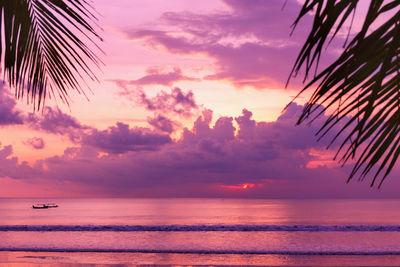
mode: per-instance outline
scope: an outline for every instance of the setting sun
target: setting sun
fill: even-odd
[[[221,185],[222,188],[233,190],[244,190],[255,187],[255,184],[247,183],[243,183],[245,184],[235,185]]]

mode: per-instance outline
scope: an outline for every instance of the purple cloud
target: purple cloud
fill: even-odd
[[[94,129],[90,134],[83,136],[83,144],[86,144],[96,148],[102,151],[114,154],[121,154],[130,151],[150,151],[159,149],[160,146],[170,143],[172,139],[167,135],[159,134],[140,128],[129,128],[129,125],[119,122],[118,122],[116,126],[109,127],[108,129],[101,131]]]
[[[122,92],[120,92],[120,95],[127,97],[131,100],[136,102],[139,104],[144,106],[147,110],[151,111],[167,113],[172,113],[187,117],[191,116],[194,110],[198,109],[198,105],[196,103],[193,92],[191,90],[186,93],[177,87],[172,89],[170,93],[163,91],[159,92],[155,97],[148,97],[146,93],[141,89],[131,89],[133,90],[126,89]]]
[[[113,80],[117,85],[123,88],[127,88],[129,86],[141,86],[159,84],[157,85],[172,86],[175,82],[182,81],[195,81],[199,79],[185,76],[180,68],[176,67],[171,72],[163,73],[160,68],[153,67],[146,70],[146,75],[136,80],[127,81],[125,80]]]
[[[43,149],[45,146],[45,140],[44,142],[43,138],[37,137],[33,137],[28,139],[24,142],[23,143],[29,146],[30,146],[35,149]]]
[[[36,125],[42,130],[52,133],[62,134],[64,129],[69,128],[77,129],[81,129],[82,125],[78,121],[78,120],[69,115],[64,113],[59,109],[53,109],[50,107],[45,107],[43,111],[43,116],[38,116],[32,113],[30,115],[30,121],[37,123]]]
[[[239,87],[250,86],[261,89],[268,87],[282,88],[287,80],[292,65],[287,63],[294,62],[311,24],[311,17],[307,17],[298,25],[294,34],[290,37],[291,27],[301,7],[297,1],[289,1],[283,9],[284,1],[275,0],[265,1],[252,0],[248,1],[226,0],[225,4],[230,8],[231,12],[201,15],[188,12],[177,13],[173,12],[166,13],[161,17],[165,25],[172,26],[174,30],[151,30],[145,29],[124,31],[130,39],[144,39],[154,47],[161,46],[172,53],[181,54],[203,53],[214,59],[216,63],[216,70],[214,74],[206,76],[204,79],[227,80]],[[327,62],[332,60],[340,46],[335,43],[331,45],[321,63]],[[185,37],[174,35],[176,27],[186,34]]]
[[[162,115],[159,114],[153,118],[148,118],[148,123],[156,129],[170,134],[171,133],[174,131],[174,126],[178,123],[176,123],[173,121]]]
[[[4,84],[4,82],[1,82],[0,87],[0,103],[1,101],[0,110],[0,125],[5,126],[7,125],[22,124],[24,119],[22,114],[16,107],[16,101],[14,97],[12,97],[8,89]]]
[[[12,156],[13,152],[13,149],[11,145],[7,145],[0,148],[0,177],[8,177],[16,179],[34,179],[38,177],[43,173],[43,169],[37,164],[33,167],[29,166],[29,164],[25,161],[19,162],[18,157]]]
[[[303,107],[292,103],[275,122],[260,122],[252,119],[252,113],[244,108],[242,115],[235,118],[219,117],[212,126],[212,110],[204,110],[202,115],[195,121],[191,129],[185,129],[179,139],[173,140],[167,135],[159,132],[169,133],[173,128],[169,119],[161,115],[152,118],[149,123],[158,131],[134,127],[121,123],[103,130],[85,128],[73,118],[56,110],[47,110],[42,118],[34,116],[30,123],[39,129],[58,134],[67,132],[72,129],[78,130],[80,142],[76,143],[77,147],[66,149],[63,155],[40,160],[32,166],[13,157],[11,146],[0,147],[0,177],[31,180],[40,178],[49,181],[66,182],[84,186],[95,186],[99,195],[148,196],[223,196],[272,197],[348,197],[354,192],[361,192],[359,196],[366,196],[370,191],[356,188],[367,188],[368,184],[347,186],[343,183],[347,177],[350,166],[340,169],[329,162],[334,151],[326,151],[324,147],[329,143],[330,137],[316,143],[313,135],[326,118],[324,114],[310,126],[294,126]],[[39,149],[45,142],[40,138],[33,138],[26,142]],[[397,196],[397,191],[392,191],[390,186],[385,196]],[[249,185],[245,191],[241,190],[243,184]],[[52,120],[55,125],[46,127]]]
[[[78,142],[84,130],[90,129],[90,127],[82,125],[77,119],[63,112],[59,109],[54,109],[50,107],[45,107],[42,113],[38,114],[32,113],[28,114],[26,121],[30,127],[36,130],[39,130],[54,134],[66,135],[74,142]]]
[[[49,158],[37,163],[35,171],[47,179],[58,179],[85,185],[95,184],[103,194],[131,196],[235,196],[256,196],[260,197],[279,196],[290,196],[293,192],[292,183],[301,188],[303,195],[311,191],[301,187],[322,178],[331,180],[325,182],[345,187],[344,180],[347,176],[346,170],[325,165],[324,160],[315,151],[324,154],[326,141],[316,143],[314,138],[309,138],[316,130],[315,126],[294,126],[302,107],[292,103],[276,122],[258,122],[252,119],[251,111],[244,110],[242,115],[236,118],[221,117],[211,126],[212,110],[204,110],[202,115],[195,122],[192,129],[185,129],[181,137],[174,141],[166,135],[156,134],[148,129],[132,128],[125,124],[120,123],[103,131],[95,130],[85,136],[80,147],[67,149],[63,155]],[[234,191],[243,184],[250,184],[248,192]],[[326,192],[330,192],[331,188],[326,188]],[[308,167],[312,161],[314,166]],[[319,124],[323,121],[318,121],[314,124]],[[234,126],[234,119],[238,126]],[[102,152],[109,152],[105,156]]]

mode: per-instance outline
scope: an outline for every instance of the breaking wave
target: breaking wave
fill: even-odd
[[[66,232],[71,231],[75,232],[79,231],[98,232],[135,232],[148,231],[171,232],[200,232],[211,231],[209,232],[228,231],[242,232],[257,231],[266,232],[270,231],[275,232],[279,231],[298,232],[356,232],[400,232],[400,225],[0,225],[0,232],[9,231],[27,231],[38,232],[61,231]]]

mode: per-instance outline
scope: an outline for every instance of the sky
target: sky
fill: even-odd
[[[69,106],[56,99],[47,99],[45,108],[37,112],[23,99],[15,100],[12,89],[3,83],[0,89],[0,197],[226,197],[249,198],[397,198],[399,182],[395,180],[399,170],[395,169],[380,189],[369,187],[369,181],[359,182],[355,179],[346,184],[351,166],[341,166],[333,160],[338,144],[326,149],[330,136],[318,142],[315,134],[328,116],[324,114],[310,125],[295,125],[311,92],[306,92],[298,97],[288,106],[304,85],[300,74],[286,83],[292,67],[310,28],[311,16],[304,18],[291,35],[292,25],[301,7],[301,1],[261,0],[205,0],[201,1],[165,0],[94,0],[93,5],[98,13],[101,34],[104,40],[100,45],[105,54],[98,52],[105,64],[97,71],[100,82],[88,82],[90,90],[86,90],[86,96],[71,91]],[[340,35],[326,50],[321,62],[321,68],[339,55],[345,35]]]

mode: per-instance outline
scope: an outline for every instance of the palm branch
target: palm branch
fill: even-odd
[[[352,25],[354,16],[357,6],[361,1],[355,0],[306,0],[299,14],[294,23],[294,28],[306,14],[313,14],[313,24],[310,32],[298,56],[289,79],[304,67],[305,71],[305,82],[314,67],[316,72],[299,94],[311,87],[315,88],[299,119],[298,124],[302,123],[308,118],[315,118],[321,115],[320,106],[330,115],[317,134],[324,138],[329,132],[335,133],[332,143],[341,138],[338,151],[335,158],[340,160],[343,164],[354,160],[354,166],[349,176],[348,181],[357,175],[360,180],[364,180],[369,172],[373,171],[374,175],[371,181],[371,187],[379,180],[378,188],[393,168],[400,154],[400,60],[399,56],[400,48],[400,1],[371,0],[360,31],[354,34],[350,34],[350,27],[341,55],[331,64],[319,72],[317,69],[322,51],[337,34],[341,30],[345,30],[346,23]],[[383,23],[376,20],[385,16]]]
[[[95,74],[92,70],[93,65],[98,67],[101,61],[92,50],[99,49],[95,41],[101,39],[96,32],[97,25],[93,10],[89,3],[85,0],[0,0],[0,29],[4,28],[0,36],[0,55],[4,58],[1,62],[4,78],[15,91],[15,95],[19,98],[27,94],[27,100],[32,102],[39,109],[45,98],[58,95],[64,102],[68,103],[68,90],[76,90],[80,93],[84,92],[80,84],[88,77],[93,80],[97,79]]]

